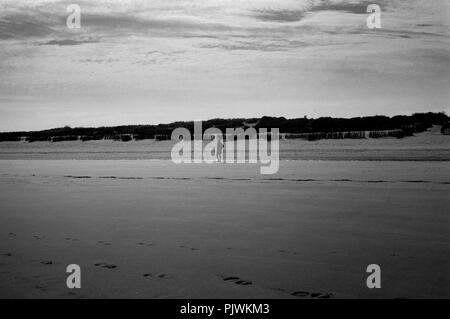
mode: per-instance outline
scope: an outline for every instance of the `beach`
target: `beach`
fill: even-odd
[[[359,141],[338,141],[348,145],[345,152],[332,141],[326,141],[307,152],[292,141],[282,142],[280,148],[280,171],[274,175],[260,175],[257,164],[176,164],[141,147],[139,158],[132,152],[115,157],[109,142],[103,144],[108,153],[92,149],[83,153],[76,150],[89,144],[73,142],[72,149],[63,143],[45,144],[55,150],[39,151],[38,144],[0,143],[0,298],[41,298],[450,298],[450,258],[449,205],[450,173],[448,137],[436,135],[436,143],[427,143],[428,152],[418,151],[423,140],[434,140],[430,133],[404,140],[391,139],[377,140],[379,151],[362,147]],[[66,288],[66,266],[78,264],[82,271],[82,289]],[[382,272],[382,289],[368,289],[366,267],[371,264],[379,264]],[[115,141],[118,149],[140,146]],[[165,150],[165,141],[154,147]],[[297,148],[296,152],[282,152]],[[297,154],[310,154],[306,158]]]
[[[166,317],[257,317],[299,317],[304,314],[303,299],[450,299],[450,1],[282,0],[122,1],[0,0],[0,299],[146,299],[147,313],[164,313]]]

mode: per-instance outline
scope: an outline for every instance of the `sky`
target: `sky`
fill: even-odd
[[[115,0],[0,0],[0,131],[38,130],[66,126],[78,127],[166,123],[179,120],[272,116],[296,117],[390,115],[429,111],[444,111],[450,114],[450,81],[449,0],[379,0],[369,1],[315,0]],[[381,6],[381,29],[369,29],[366,24],[367,7],[371,2]],[[67,6],[74,3],[81,7],[81,29],[66,28]]]

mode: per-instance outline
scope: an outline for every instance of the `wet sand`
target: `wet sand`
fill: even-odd
[[[162,298],[450,298],[450,217],[449,213],[450,165],[448,161],[282,161],[279,174],[273,175],[259,175],[259,165],[197,164],[176,165],[166,160],[0,160],[0,298],[91,298],[95,297]],[[68,264],[80,264],[82,271],[82,290],[67,290],[65,269]],[[366,286],[366,266],[375,263],[382,268],[382,289],[369,290]]]

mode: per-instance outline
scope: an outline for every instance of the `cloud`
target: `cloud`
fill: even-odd
[[[263,21],[280,22],[291,22],[300,21],[304,16],[304,10],[257,10],[256,12],[255,10],[253,16]]]
[[[46,36],[54,32],[54,31],[46,22],[39,18],[28,14],[18,14],[14,13],[5,17],[0,18],[0,39],[11,39],[27,37],[41,37]]]
[[[44,38],[51,36],[55,39],[69,39],[76,42],[75,36],[82,34],[95,38],[108,37],[112,38],[138,36],[175,38],[202,37],[225,38],[250,34],[260,37],[271,35],[290,38],[301,35],[305,32],[328,34],[333,34],[332,30],[337,30],[336,34],[353,34],[360,30],[360,26],[366,20],[362,17],[355,20],[352,16],[367,14],[366,7],[373,1],[363,0],[222,0],[135,0],[112,2],[104,0],[79,0],[82,12],[81,20],[82,28],[78,33],[66,29],[66,7],[71,1],[42,0],[30,1],[26,0],[18,1],[4,0],[6,4],[0,4],[0,39]],[[386,13],[406,7],[403,1],[376,0]],[[413,28],[437,28],[436,21],[415,21],[407,31]],[[76,45],[82,43],[68,42],[55,45]],[[413,6],[423,3],[418,0],[411,0]],[[396,20],[401,21],[403,13],[395,15]],[[318,16],[326,17],[319,25],[314,23],[321,20]],[[398,23],[398,32],[405,25]],[[345,13],[347,17],[338,17],[339,13]],[[330,20],[328,13],[335,14]],[[360,20],[361,24],[353,23]],[[433,16],[425,12],[429,16]]]
[[[187,51],[181,50],[174,50],[165,52],[165,51],[156,50],[152,50],[145,53],[144,57],[145,58],[136,60],[133,64],[142,66],[149,65],[162,64],[176,61],[178,58],[178,56],[183,54]]]
[[[310,13],[325,11],[343,12],[357,14],[367,14],[367,9],[368,5],[374,3],[373,1],[360,1],[354,2],[344,1],[316,0],[312,0],[310,1],[299,1],[297,6],[282,6],[276,9],[272,8],[264,8],[264,7],[252,11],[253,17],[262,21],[269,22],[296,22],[301,20]],[[385,5],[384,2],[381,2],[380,6],[384,9]]]
[[[231,28],[219,23],[205,22],[203,23],[196,21],[183,18],[168,17],[164,18],[152,17],[144,18],[139,16],[111,14],[84,14],[82,17],[82,26],[90,29],[95,32],[95,31],[107,34],[110,33],[125,33],[134,32],[140,34],[147,34],[164,33],[169,36],[191,31],[209,31],[207,30],[222,31],[231,30]]]
[[[89,43],[96,43],[100,41],[94,40],[76,40],[66,39],[64,40],[52,40],[42,44],[43,45],[50,45],[67,46],[71,46],[84,44]]]
[[[204,48],[214,48],[231,51],[238,50],[261,51],[269,52],[284,51],[295,48],[306,47],[309,45],[305,42],[299,41],[277,40],[274,39],[269,41],[233,41],[210,43],[203,43],[198,46]]]
[[[360,14],[367,14],[367,6],[373,3],[377,3],[380,7],[384,8],[384,2],[368,1],[351,2],[345,1],[334,2],[330,1],[324,1],[312,6],[309,11],[313,12],[324,11],[340,11],[349,13]]]

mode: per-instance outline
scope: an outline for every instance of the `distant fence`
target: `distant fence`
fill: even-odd
[[[320,140],[325,139],[355,139],[378,138],[389,138],[387,137],[402,138],[408,135],[401,129],[397,130],[388,130],[366,131],[359,131],[337,132],[323,132],[301,133],[295,133],[297,134],[289,133],[285,133],[283,137],[286,139],[304,139],[310,141]]]
[[[370,131],[369,134],[369,138],[383,138],[390,137],[401,138],[405,137],[405,132],[402,130],[389,130],[385,131]]]
[[[278,139],[302,139],[312,141],[327,139],[341,139],[392,138],[401,138],[413,134],[400,128],[396,130],[355,131],[339,132],[321,132],[299,133],[278,133]],[[44,136],[27,136],[17,137],[14,141],[29,142],[35,142],[40,141],[51,142],[74,141],[80,141],[84,142],[88,141],[107,140],[120,141],[125,142],[152,139],[156,141],[160,141],[171,140],[171,135],[165,134],[156,134],[152,136],[133,134],[114,134],[112,135],[91,135],[79,136],[75,135],[43,137]],[[274,136],[269,132],[257,135],[258,138],[265,138],[270,141]],[[223,134],[223,137],[226,141],[235,135]],[[214,135],[204,135],[204,139],[209,140],[214,139]]]
[[[362,139],[366,138],[366,131],[350,131],[348,132],[324,132],[302,133],[294,134],[286,133],[284,136],[285,139],[305,139],[309,141],[319,140],[324,139]]]

